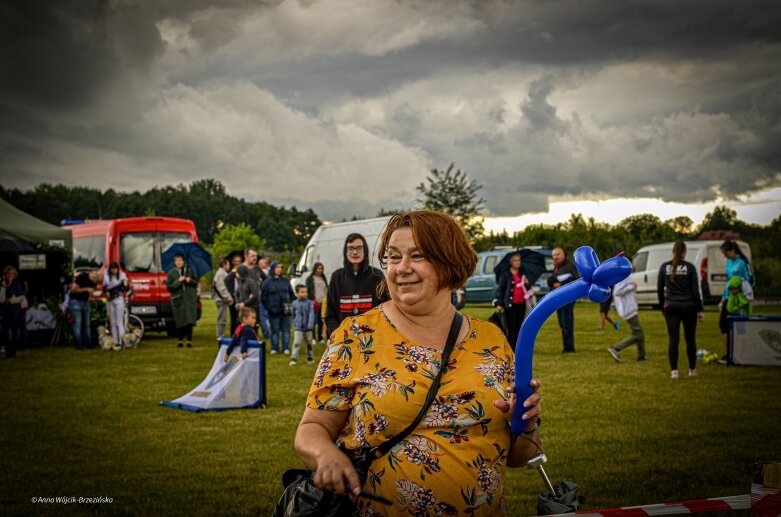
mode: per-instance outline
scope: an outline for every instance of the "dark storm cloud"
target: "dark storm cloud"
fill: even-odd
[[[325,186],[354,185],[369,177],[373,186],[343,209],[343,216],[372,215],[398,198],[412,199],[423,170],[455,163],[480,184],[490,214],[508,214],[544,210],[551,196],[644,196],[691,202],[738,195],[779,185],[781,165],[781,5],[776,2],[615,2],[606,0],[574,2],[412,2],[353,4],[345,0],[321,2],[196,2],[97,1],[5,2],[0,7],[0,146],[6,159],[0,167],[3,183],[26,188],[46,179],[74,183],[99,171],[110,185],[134,184],[138,188],[216,176],[234,193],[322,208],[325,217],[339,219],[332,200],[337,190],[307,188],[307,179],[319,174]]]

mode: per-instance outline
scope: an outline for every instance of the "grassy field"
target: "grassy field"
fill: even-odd
[[[291,444],[316,365],[287,366],[287,355],[268,357],[268,408],[200,414],[160,407],[158,402],[183,395],[199,383],[210,368],[215,355],[213,303],[205,301],[203,318],[196,329],[194,349],[176,349],[174,340],[150,333],[137,350],[109,353],[96,350],[81,352],[69,347],[22,350],[14,360],[0,359],[0,390],[2,394],[0,504],[3,514],[72,514],[97,513],[144,514],[269,515],[281,490],[280,475],[284,469],[300,464]],[[683,378],[670,381],[663,321],[658,312],[640,312],[647,336],[648,363],[634,362],[634,348],[624,352],[625,362],[616,365],[605,349],[628,334],[628,330],[599,332],[597,304],[576,305],[576,354],[562,355],[559,331],[554,317],[542,328],[536,345],[535,374],[543,381],[543,437],[549,475],[554,479],[567,478],[579,483],[588,508],[624,506],[749,493],[753,463],[758,460],[781,460],[781,436],[779,432],[781,369],[701,365],[699,379]],[[506,492],[512,515],[534,515],[536,494],[544,489],[537,472],[518,468],[508,473]],[[714,307],[698,330],[698,346],[722,353]],[[32,504],[33,497],[111,497],[111,504]],[[466,307],[465,312],[485,319],[491,313],[488,307]],[[780,314],[779,307],[762,307],[756,312]]]

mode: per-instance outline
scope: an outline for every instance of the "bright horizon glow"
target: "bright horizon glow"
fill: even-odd
[[[694,226],[701,224],[703,218],[717,206],[726,206],[736,211],[738,219],[748,223],[767,225],[781,213],[781,188],[774,188],[746,196],[742,196],[736,201],[725,201],[720,199],[710,202],[699,204],[674,203],[648,198],[619,198],[596,201],[578,200],[564,200],[551,202],[548,211],[511,217],[485,217],[484,226],[486,232],[501,233],[504,229],[510,235],[530,225],[541,224],[551,225],[568,221],[572,214],[582,214],[585,219],[593,218],[598,222],[614,225],[629,216],[643,214],[654,214],[664,221],[679,216],[689,216],[694,222]]]

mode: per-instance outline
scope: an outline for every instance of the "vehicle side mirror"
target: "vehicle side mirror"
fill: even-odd
[[[300,273],[302,274],[308,271],[308,269],[306,265],[305,265],[303,266],[302,267]]]
[[[289,277],[293,277],[298,276],[297,273],[295,264],[291,264],[289,267],[288,271],[288,275]]]

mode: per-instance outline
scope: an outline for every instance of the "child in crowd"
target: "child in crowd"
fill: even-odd
[[[228,362],[230,355],[234,348],[239,345],[242,359],[247,359],[249,354],[248,349],[249,341],[258,339],[255,329],[257,318],[257,313],[252,307],[244,306],[239,311],[240,326],[238,325],[233,335],[231,343],[228,347],[223,361]]]
[[[616,309],[620,317],[628,323],[631,330],[631,335],[616,345],[607,350],[616,362],[620,362],[620,351],[633,344],[637,343],[637,361],[646,361],[644,337],[644,331],[639,319],[638,310],[635,293],[637,286],[629,276],[614,286],[613,291],[613,296]]]
[[[295,290],[296,298],[292,303],[294,331],[294,341],[291,355],[290,366],[296,366],[298,355],[302,340],[306,343],[307,351],[307,363],[314,363],[312,337],[315,326],[315,313],[313,301],[308,298],[308,288],[304,285],[297,285]]]

